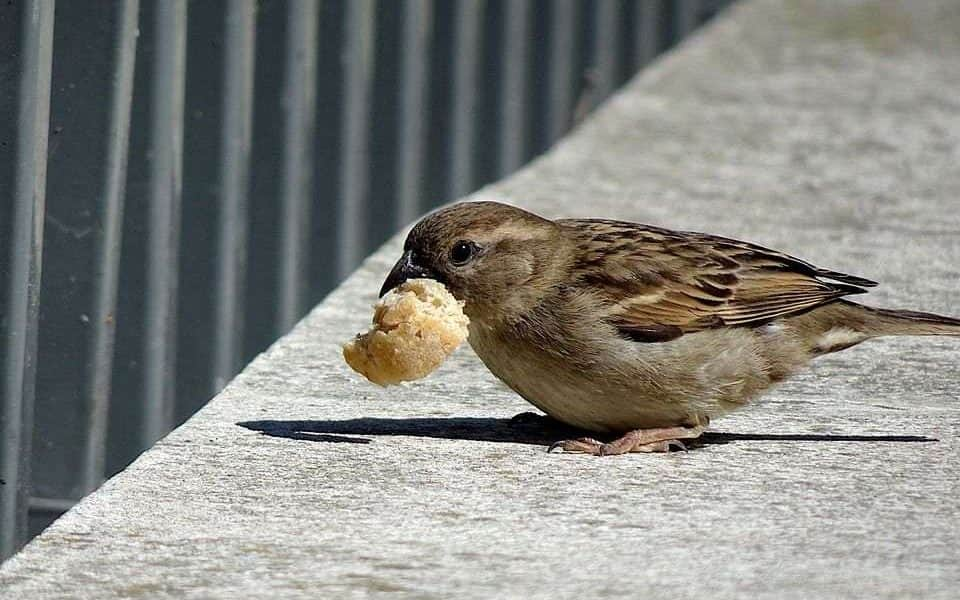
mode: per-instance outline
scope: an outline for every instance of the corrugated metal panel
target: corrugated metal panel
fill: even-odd
[[[0,403],[0,526],[0,556],[8,556],[25,541],[27,529],[27,510],[30,487],[31,439],[34,419],[33,410],[41,275],[53,42],[54,2],[50,0],[30,0],[23,3],[18,19],[22,24],[20,52],[15,169],[12,194],[13,207],[10,222],[8,273],[5,292],[3,397]]]
[[[648,0],[637,3],[635,11],[633,58],[634,63],[639,67],[647,65],[657,55],[661,48],[661,32],[664,27],[664,0]]]
[[[229,0],[227,7],[223,59],[224,63],[220,176],[220,203],[215,312],[215,324],[213,358],[213,393],[219,391],[239,369],[241,360],[241,341],[243,334],[243,295],[244,291],[247,247],[248,195],[252,132],[256,5],[254,0]]]
[[[593,36],[591,68],[591,83],[592,88],[589,108],[593,108],[613,92],[619,83],[617,65],[620,50],[619,37],[620,30],[619,23],[619,3],[611,0],[599,0],[593,4],[594,17],[595,21]]]
[[[311,173],[314,156],[313,143],[316,105],[317,35],[319,3],[315,0],[297,0],[289,4],[287,21],[286,64],[283,105],[284,119],[283,168],[281,197],[282,213],[279,235],[281,244],[278,310],[278,321],[280,330],[289,330],[304,312],[305,298],[304,290],[306,276],[311,195]]]
[[[148,239],[147,280],[145,295],[144,377],[142,442],[146,448],[164,435],[174,424],[174,402],[177,302],[179,270],[183,159],[183,143],[187,9],[186,0],[163,0],[156,3],[154,17],[156,44],[153,72],[150,173],[150,205]]]
[[[427,143],[427,106],[430,42],[430,34],[433,24],[433,8],[430,0],[406,0],[404,10],[401,48],[402,60],[400,83],[399,136],[396,159],[398,188],[396,216],[393,227],[399,229],[413,220],[425,207],[423,182]]]
[[[367,249],[365,220],[367,216],[369,165],[369,133],[371,92],[374,66],[374,0],[354,0],[346,4],[344,56],[344,97],[341,145],[340,193],[338,199],[337,222],[338,246],[336,268],[337,278],[344,278],[358,265]]]
[[[549,140],[559,139],[570,127],[574,106],[575,47],[575,30],[577,23],[576,3],[572,0],[556,0],[549,6],[552,13],[551,20],[549,66],[549,101],[547,105]]]
[[[529,120],[525,113],[529,96],[527,92],[531,51],[531,2],[527,0],[514,0],[506,4],[503,22],[504,32],[504,40],[502,56],[502,76],[500,86],[500,144],[498,154],[498,175],[504,176],[518,169],[527,159],[527,132]]]
[[[96,238],[96,255],[92,266],[94,295],[90,318],[91,330],[86,372],[85,399],[89,407],[86,442],[83,453],[83,491],[88,492],[100,485],[106,474],[106,455],[113,360],[116,305],[118,288],[124,200],[133,88],[139,0],[126,0],[116,4],[117,24],[115,35],[109,123],[106,135],[107,148],[104,174],[102,204],[99,217],[101,225]]]
[[[475,143],[477,122],[476,113],[478,90],[478,69],[482,47],[481,29],[484,0],[458,0],[456,6],[454,40],[454,63],[452,77],[453,92],[452,105],[452,124],[450,128],[448,191],[448,198],[458,198],[470,192],[475,184]]]
[[[678,0],[676,12],[676,32],[679,37],[685,36],[693,30],[699,23],[702,1],[700,0]]]
[[[0,182],[0,196],[14,201],[0,206],[0,272],[2,417],[0,509],[0,555],[7,555],[25,539],[29,504],[35,532],[204,403],[254,354],[288,329],[385,236],[427,210],[517,169],[621,84],[630,73],[715,12],[723,0],[405,0],[401,3],[337,0],[122,0],[108,4],[60,3],[54,16],[52,0],[0,4],[0,53],[21,57],[16,69],[0,71]],[[40,426],[32,428],[33,406]]]

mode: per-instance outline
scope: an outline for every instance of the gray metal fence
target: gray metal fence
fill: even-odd
[[[393,1],[149,0],[85,1],[14,0],[0,4],[0,309],[0,558],[6,556],[203,404],[250,358],[285,331],[390,233],[431,207],[450,200],[514,170],[548,146],[634,72],[717,11],[725,0],[419,0]]]

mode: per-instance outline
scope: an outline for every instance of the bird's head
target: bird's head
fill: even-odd
[[[553,222],[515,207],[493,202],[466,202],[444,208],[425,217],[410,231],[403,248],[403,254],[386,279],[380,292],[381,296],[410,278],[430,278],[443,283],[455,297],[465,303],[465,311],[472,319],[489,320],[527,310],[556,279],[555,272],[562,268],[565,245],[560,227]]]

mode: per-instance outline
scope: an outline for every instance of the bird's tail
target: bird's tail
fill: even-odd
[[[870,307],[847,301],[840,301],[860,313],[860,325],[861,331],[870,337],[885,336],[960,336],[960,319],[929,313],[905,310],[886,309]]]

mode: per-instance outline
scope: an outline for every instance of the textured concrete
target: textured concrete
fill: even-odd
[[[410,597],[957,598],[960,585],[960,339],[880,340],[828,358],[757,405],[715,424],[711,443],[688,453],[598,458],[544,453],[543,444],[557,434],[503,421],[526,406],[494,380],[466,349],[430,378],[402,389],[379,390],[352,375],[339,358],[339,343],[369,320],[368,308],[398,248],[395,239],[195,417],[86,500],[0,569],[0,595],[19,598],[76,597],[365,597],[405,591]],[[960,314],[960,5],[956,2],[770,1],[743,4],[634,82],[551,154],[518,175],[476,195],[509,201],[553,215],[603,215],[737,236],[778,247],[823,265],[884,281],[870,302]],[[939,441],[896,441],[899,435],[928,436]]]

